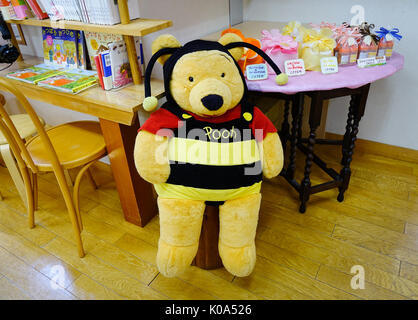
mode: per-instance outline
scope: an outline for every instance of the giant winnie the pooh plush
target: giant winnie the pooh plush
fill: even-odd
[[[283,152],[279,137],[274,126],[262,112],[247,101],[247,89],[244,76],[237,63],[243,53],[243,46],[255,50],[273,67],[277,74],[276,82],[284,85],[288,79],[262,50],[243,42],[237,35],[227,33],[218,42],[199,40],[190,42],[183,46],[171,35],[162,35],[153,42],[152,48],[154,54],[148,65],[145,76],[145,92],[144,109],[151,111],[157,106],[157,99],[151,96],[150,79],[152,69],[157,59],[163,66],[165,87],[167,102],[147,120],[141,128],[137,137],[135,149],[135,163],[140,175],[155,186],[158,197],[160,225],[160,236],[156,263],[161,273],[168,277],[177,276],[189,267],[197,252],[205,204],[219,204],[220,231],[218,248],[225,268],[234,275],[241,277],[249,275],[254,268],[256,257],[255,238],[261,199],[260,193],[262,177],[271,178],[279,174],[283,165]]]

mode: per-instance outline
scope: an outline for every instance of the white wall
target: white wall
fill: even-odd
[[[398,27],[404,37],[401,42],[395,44],[396,50],[405,56],[405,68],[391,77],[380,80],[372,84],[365,115],[360,125],[359,137],[365,139],[414,149],[418,149],[418,113],[417,90],[418,78],[417,57],[418,47],[417,43],[418,31],[416,20],[418,9],[418,1],[414,0],[391,1],[387,0],[348,0],[342,1],[320,0],[244,0],[244,21],[252,20],[283,21],[297,20],[308,23],[325,21],[340,23],[344,21],[350,21],[352,16],[350,10],[353,5],[359,4],[365,7],[365,18],[369,23],[373,23],[377,26],[389,26]],[[335,133],[343,133],[348,109],[349,98],[334,99],[329,108],[326,130]]]

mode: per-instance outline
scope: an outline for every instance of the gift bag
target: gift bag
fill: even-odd
[[[359,44],[359,50],[358,59],[371,58],[376,57],[378,48],[379,41],[379,37],[371,31],[375,28],[374,24],[369,24],[365,22],[360,26],[359,30],[361,37]]]
[[[382,27],[376,32],[380,39],[379,42],[378,52],[378,56],[381,57],[385,56],[387,60],[388,58],[389,60],[392,55],[395,38],[398,41],[402,39],[402,36],[398,34],[400,33],[398,28],[394,28],[390,30]]]
[[[357,60],[358,54],[358,43],[361,39],[361,35],[358,27],[351,27],[345,23],[340,26],[334,29],[334,34],[336,39],[337,45],[334,51],[334,53],[337,58],[339,65],[346,65],[355,64]]]
[[[318,31],[313,29],[307,30],[304,36],[303,41],[301,52],[301,57],[304,61],[306,70],[317,71],[321,71],[321,59],[325,57],[330,57],[334,55],[334,49],[336,46],[336,41],[332,37],[333,33],[331,29],[324,28]]]
[[[294,40],[292,36],[286,35],[282,35],[278,29],[274,29],[270,31],[266,30],[262,30],[262,36],[261,40],[262,48],[276,64],[279,68],[281,72],[285,73],[285,61],[289,60],[293,60],[298,58],[298,42]],[[276,74],[269,64],[268,69],[269,74]]]

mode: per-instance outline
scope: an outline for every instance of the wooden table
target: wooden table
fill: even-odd
[[[275,83],[273,75],[266,80],[258,81],[246,81],[250,93],[260,96],[271,96],[285,101],[284,120],[280,130],[280,134],[284,149],[289,141],[290,145],[289,160],[288,167],[284,168],[281,174],[299,194],[300,202],[300,212],[304,214],[309,197],[313,194],[335,188],[339,189],[338,201],[343,202],[346,190],[348,189],[351,175],[351,164],[360,123],[365,111],[370,85],[374,81],[387,77],[400,70],[403,66],[403,57],[395,53],[385,66],[379,66],[372,69],[361,69],[356,66],[341,67],[339,74],[324,75],[314,72],[308,72],[304,75],[299,77],[290,77],[287,85],[279,87]],[[342,140],[336,140],[318,139],[317,132],[318,127],[325,124],[323,113],[328,100],[349,95],[351,99],[348,109],[346,131]],[[314,144],[326,144],[342,146],[342,158],[341,162],[342,168],[340,172],[328,167],[326,163],[314,153]],[[239,24],[233,27],[241,30],[246,37],[261,38],[261,30],[277,28],[281,29],[285,23],[277,22],[250,21]],[[330,181],[313,186],[310,179],[311,169],[314,163],[332,178]],[[295,181],[296,157],[296,149],[302,151],[306,156],[302,182]],[[309,110],[308,116],[309,128],[306,138],[303,138],[302,125],[304,109]],[[208,35],[207,39],[215,40],[220,37],[220,32]],[[311,97],[311,104],[307,108],[304,104],[305,97]],[[290,127],[288,119],[290,112],[290,103],[292,103],[292,122]],[[337,76],[344,74],[343,81]]]
[[[126,220],[136,225],[143,226],[157,214],[157,207],[152,186],[141,178],[136,170],[133,157],[133,151],[137,132],[140,126],[137,111],[141,108],[144,97],[144,90],[143,85],[131,85],[117,91],[104,91],[98,86],[87,90],[76,95],[69,94],[10,79],[7,79],[15,86],[28,98],[87,114],[94,116],[99,119],[103,135],[106,143],[113,174]],[[10,68],[0,73],[2,77],[9,72],[43,62],[41,58],[33,57],[25,57],[24,62],[18,62]],[[152,80],[152,94],[157,97],[162,97],[164,93],[164,86],[161,80]]]

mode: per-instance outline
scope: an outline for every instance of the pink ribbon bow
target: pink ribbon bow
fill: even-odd
[[[267,30],[262,30],[262,37],[261,42],[263,51],[269,51],[273,54],[280,52],[287,51],[291,51],[297,49],[298,43],[291,36],[287,35],[282,35],[278,29],[272,29],[271,32]]]

